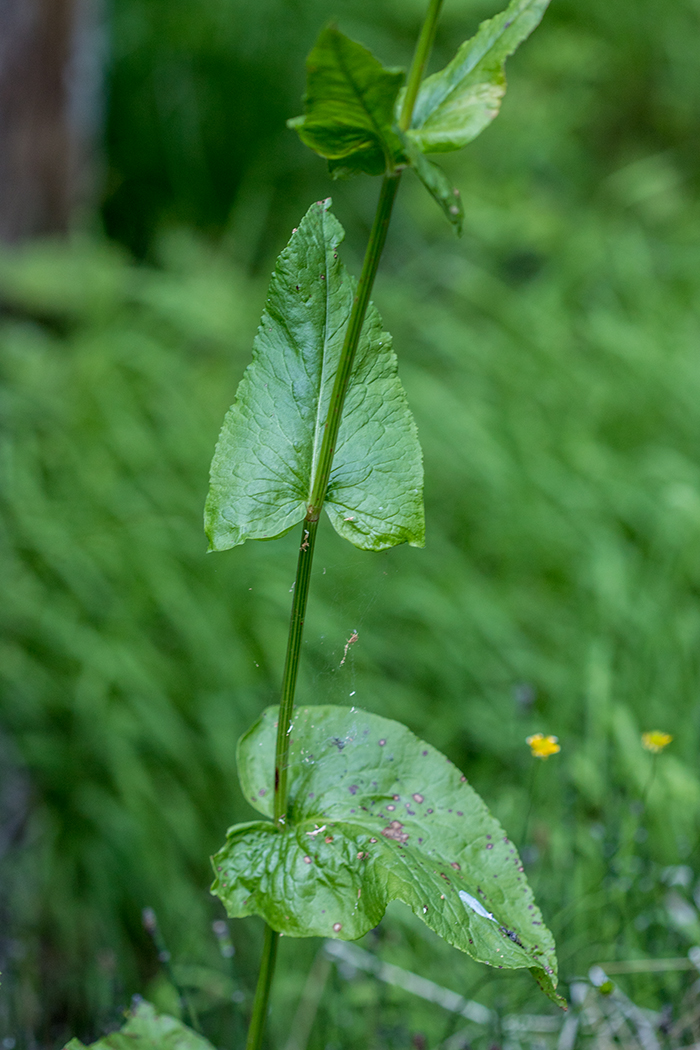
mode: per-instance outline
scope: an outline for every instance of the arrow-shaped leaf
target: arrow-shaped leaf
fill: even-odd
[[[506,10],[481,24],[475,36],[461,46],[453,60],[441,71],[427,78],[422,84],[416,102],[409,136],[424,153],[452,151],[463,147],[481,133],[496,116],[506,89],[505,61],[530,34],[541,20],[550,0],[512,0]]]
[[[249,540],[278,537],[304,519],[310,500],[331,393],[355,292],[355,283],[340,260],[337,249],[344,235],[326,200],[313,204],[277,261],[253,352],[253,360],[239,385],[235,403],[226,415],[212,463],[211,484],[205,511],[205,526],[212,550],[224,550]],[[422,547],[424,536],[422,456],[416,430],[398,375],[396,358],[377,311],[370,304],[351,375],[325,505],[335,531],[363,549],[380,550],[402,542]]]
[[[555,997],[556,965],[553,941],[533,900],[517,851],[477,794],[451,762],[399,723],[352,708],[324,706],[296,709],[290,743],[288,825],[283,831],[267,820],[231,827],[225,846],[212,858],[216,873],[213,889],[233,918],[259,913],[276,930],[292,936],[334,936],[352,941],[378,924],[390,900],[401,900],[445,940],[481,961],[497,967],[530,968],[548,993]],[[269,708],[239,743],[238,766],[243,793],[268,818],[272,813],[277,708]]]
[[[385,68],[366,48],[350,39],[332,25],[322,31],[307,59],[307,90],[304,100],[305,115],[288,121],[288,126],[296,129],[304,143],[329,161],[333,174],[354,174],[362,171],[376,176],[393,167],[400,154],[400,143],[392,128],[395,101],[404,79],[403,70]]]

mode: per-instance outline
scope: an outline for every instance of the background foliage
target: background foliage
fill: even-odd
[[[565,983],[602,959],[683,955],[700,932],[692,895],[699,872],[698,659],[700,632],[700,369],[697,350],[700,259],[696,197],[700,81],[696,73],[697,4],[656,0],[555,0],[542,26],[510,64],[510,90],[497,123],[449,168],[465,199],[465,238],[458,243],[407,177],[375,297],[393,341],[426,456],[428,545],[374,555],[355,551],[324,528],[318,553],[300,689],[301,702],[350,702],[404,721],[460,765],[525,852],[530,878],[556,938]],[[213,1041],[231,1046],[239,1036],[258,955],[256,923],[231,923],[236,956],[223,959],[209,923],[222,915],[208,893],[208,855],[222,844],[226,825],[250,817],[234,776],[234,741],[278,692],[297,537],[207,557],[200,521],[213,443],[249,354],[267,283],[267,267],[312,199],[330,194],[348,235],[345,259],[356,270],[377,187],[368,181],[329,184],[322,162],[305,152],[283,122],[300,111],[304,53],[330,11],[315,2],[114,0],[111,15],[103,234],[29,247],[0,259],[2,387],[2,625],[0,734],[0,899],[4,982],[0,1024],[23,1046],[97,1037],[135,990],[172,1005],[172,993],[141,924],[141,908],[154,906],[174,961],[188,968]],[[368,986],[330,987],[317,1045],[354,1046],[372,1024],[376,1046],[406,1046],[419,1026],[436,1042],[445,1018]],[[485,972],[439,945],[396,912],[370,944],[390,959],[489,1003],[531,1003],[528,981]],[[338,0],[340,25],[388,62],[407,63],[423,4],[416,1],[367,6]],[[315,946],[282,943],[275,1041],[281,1046]],[[435,68],[495,5],[451,0],[440,31]],[[627,977],[626,990],[647,1006],[677,1002],[689,978],[680,974]],[[558,734],[563,752],[536,768],[523,742],[534,730]],[[655,763],[640,747],[640,731],[659,727],[676,737]],[[341,667],[344,645],[355,629],[360,635]]]

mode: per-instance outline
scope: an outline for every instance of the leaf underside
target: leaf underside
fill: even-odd
[[[207,1040],[171,1016],[158,1014],[150,1003],[141,1000],[127,1015],[128,1019],[121,1029],[105,1036],[90,1045],[90,1050],[213,1050],[212,1044]],[[85,1046],[79,1039],[72,1039],[63,1050],[86,1050]]]
[[[419,91],[408,136],[423,153],[445,152],[460,149],[479,135],[497,115],[506,89],[505,61],[538,25],[550,0],[512,0],[506,10],[481,24],[475,36],[461,45],[454,59],[443,70],[425,79]],[[402,101],[397,99],[397,111]]]
[[[328,159],[333,175],[348,175],[364,172],[373,175],[381,174],[392,165],[400,150],[400,143],[393,128],[394,105],[404,79],[403,70],[385,68],[366,48],[350,39],[332,25],[323,29],[307,59],[307,89],[304,101],[305,115],[287,122],[298,132],[303,142],[320,155]]]
[[[515,848],[483,802],[451,762],[399,723],[352,708],[320,706],[296,709],[290,742],[288,826],[282,832],[269,821],[255,821],[230,828],[225,846],[212,858],[216,876],[212,891],[219,896],[231,917],[260,914],[274,929],[295,937],[318,936],[355,940],[377,925],[390,901],[401,900],[446,941],[480,961],[501,968],[529,968],[549,995],[555,999],[556,965],[553,940],[536,905]],[[274,766],[277,707],[270,708],[242,738],[238,748],[239,775],[244,795],[259,812],[270,818],[273,808],[272,773]]]
[[[326,200],[313,204],[278,259],[253,351],[253,360],[239,386],[235,402],[225,418],[211,467],[211,484],[205,510],[205,527],[212,550],[225,550],[249,539],[269,539],[281,535],[304,519],[311,496],[331,393],[356,287],[336,251],[344,235]],[[337,533],[364,550],[381,550],[402,542],[421,547],[424,542],[423,482],[422,459],[416,428],[398,375],[396,358],[376,308],[370,303],[351,375],[324,507]]]

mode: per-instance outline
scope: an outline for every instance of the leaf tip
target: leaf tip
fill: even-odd
[[[556,976],[547,972],[543,969],[538,967],[531,967],[530,971],[538,985],[547,997],[556,1005],[565,1012],[568,1011],[568,1002],[556,990]]]

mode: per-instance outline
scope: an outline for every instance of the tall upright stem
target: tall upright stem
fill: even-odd
[[[434,42],[437,24],[443,0],[430,0],[430,5],[419,36],[407,80],[407,84],[398,123],[401,130],[406,131],[410,126],[419,89],[432,48]]]
[[[326,493],[348,385],[378,266],[385,243],[394,203],[400,179],[400,172],[394,172],[384,176],[376,212],[354,300],[332,392],[307,517],[311,520],[318,520]]]
[[[276,746],[274,784],[274,820],[281,829],[285,825],[288,797],[288,769],[289,735],[291,730],[294,700],[310,581],[318,523],[318,518],[311,520],[307,516],[303,523],[301,543],[299,548],[289,632],[283,677]]]
[[[276,744],[274,784],[274,820],[282,831],[286,823],[288,802],[288,762],[295,693],[318,523],[328,487],[347,389],[377,270],[384,246],[401,175],[400,171],[391,171],[384,176],[376,212],[355,295],[332,392],[317,466],[300,543],[283,679]],[[443,0],[431,0],[416,47],[408,77],[399,123],[403,131],[409,127],[419,87],[431,49]],[[274,969],[279,934],[267,927],[246,1050],[260,1050]]]
[[[279,934],[266,924],[265,928],[263,949],[251,1019],[247,1035],[246,1050],[260,1050],[267,1014],[270,990],[274,973],[279,938]]]
[[[385,241],[400,177],[399,172],[384,176],[374,221],[353,303],[332,392],[307,514],[303,523],[283,679],[276,745],[275,774],[274,819],[280,828],[285,824],[288,799],[288,757],[295,691],[317,529],[330,475],[349,380],[375,277]]]

